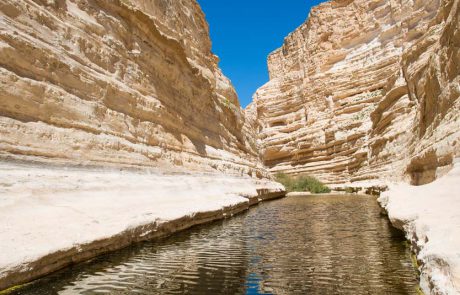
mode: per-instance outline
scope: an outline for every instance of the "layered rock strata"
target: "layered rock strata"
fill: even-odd
[[[452,168],[453,159],[460,154],[460,49],[459,0],[437,0],[431,1],[333,0],[313,8],[307,21],[285,39],[283,46],[268,57],[270,81],[256,92],[253,104],[248,107],[247,114],[252,117],[252,124],[260,131],[259,143],[265,164],[274,172],[293,174],[311,174],[330,184],[404,179],[414,184],[422,184],[432,181]]]
[[[270,180],[268,171],[263,167],[255,148],[254,133],[239,104],[234,88],[218,67],[218,58],[212,54],[207,22],[196,0],[2,0],[0,5],[0,290],[29,281],[63,267],[136,242],[165,235],[201,223],[227,217],[265,199],[283,196],[284,187]]]
[[[118,0],[114,1],[60,0],[4,0],[0,5],[0,157],[6,158],[80,164],[144,167],[157,167],[203,171],[221,171],[258,176],[267,175],[261,165],[234,88],[218,67],[218,58],[212,54],[206,19],[195,0],[171,1]]]

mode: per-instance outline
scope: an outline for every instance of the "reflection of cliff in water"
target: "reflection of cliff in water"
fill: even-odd
[[[259,269],[265,270],[267,279],[263,284],[275,294],[302,294],[302,292],[324,292],[323,294],[347,293],[354,294],[361,292],[374,294],[386,291],[396,294],[400,293],[407,294],[414,293],[417,279],[409,259],[409,251],[404,245],[404,235],[391,227],[386,217],[380,216],[380,208],[372,197],[339,197],[292,197],[282,201],[283,205],[269,209],[271,214],[265,214],[267,223],[265,227],[256,224],[253,229],[259,228],[259,235],[268,238],[259,244],[258,252],[262,257],[259,263]],[[270,234],[260,232],[264,230],[270,231]]]

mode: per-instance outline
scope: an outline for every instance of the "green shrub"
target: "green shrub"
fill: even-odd
[[[304,176],[292,177],[283,173],[279,173],[275,176],[277,181],[284,185],[287,191],[292,192],[303,192],[308,191],[315,194],[324,193],[330,193],[330,188],[325,185],[320,181],[314,177],[310,176]]]

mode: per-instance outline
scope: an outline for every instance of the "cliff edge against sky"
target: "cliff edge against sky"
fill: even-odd
[[[458,160],[460,150],[460,0],[402,1],[372,0],[331,0],[313,9],[307,21],[285,39],[284,45],[268,57],[270,81],[258,90],[251,105],[244,111],[240,108],[234,88],[218,67],[218,58],[212,53],[208,27],[203,13],[195,0],[3,0],[0,5],[0,222],[0,284],[0,289],[27,282],[61,268],[142,240],[161,237],[193,225],[231,216],[262,200],[284,195],[284,188],[271,180],[270,173],[282,172],[293,175],[310,174],[330,184],[340,184],[400,181],[418,185],[425,184],[447,175],[442,181],[419,189],[402,185],[394,187],[380,199],[394,224],[405,231],[420,262],[423,290],[437,294],[451,293],[460,289],[459,238],[445,239],[446,234],[458,232],[460,221],[456,209],[458,205]],[[425,194],[422,198],[406,197],[410,193]],[[444,184],[452,191],[440,190]]]
[[[403,180],[416,184],[428,183],[450,170],[455,157],[460,155],[460,87],[460,61],[459,0],[436,0],[430,1],[334,0],[320,5],[312,10],[308,20],[286,38],[283,46],[268,57],[270,81],[256,92],[253,104],[246,109],[259,133],[259,142],[265,164],[274,172],[284,172],[290,174],[312,174],[326,182],[336,184],[359,181],[388,180]]]
[[[254,101],[246,110],[247,118],[258,132],[258,143],[265,165],[274,173],[281,172],[293,175],[313,175],[330,184],[359,187],[373,185],[389,185],[390,189],[379,199],[394,226],[404,230],[418,261],[421,274],[421,287],[426,294],[460,294],[460,215],[459,172],[460,138],[460,0],[411,1],[359,0],[334,0],[321,4],[312,10],[308,20],[286,38],[283,46],[268,57],[270,81],[259,89],[254,96]]]
[[[154,167],[171,170],[223,171],[236,174],[267,175],[260,164],[233,86],[217,66],[218,58],[211,52],[208,25],[200,8],[195,1],[42,1],[1,1],[0,82],[0,154],[2,158],[56,163],[104,165],[139,167]]]
[[[0,290],[35,279],[66,266],[127,246],[131,243],[164,236],[194,225],[231,216],[265,199],[284,195],[284,187],[270,180],[269,174],[260,161],[251,127],[246,121],[233,86],[218,67],[218,59],[211,51],[208,25],[198,4],[193,0],[170,1],[118,0],[6,0],[0,2],[0,225]]]

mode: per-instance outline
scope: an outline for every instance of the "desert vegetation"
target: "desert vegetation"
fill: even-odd
[[[314,177],[309,175],[291,176],[283,173],[279,173],[275,175],[276,180],[284,185],[287,191],[292,192],[306,192],[306,191],[317,194],[324,193],[330,193],[331,189]]]

